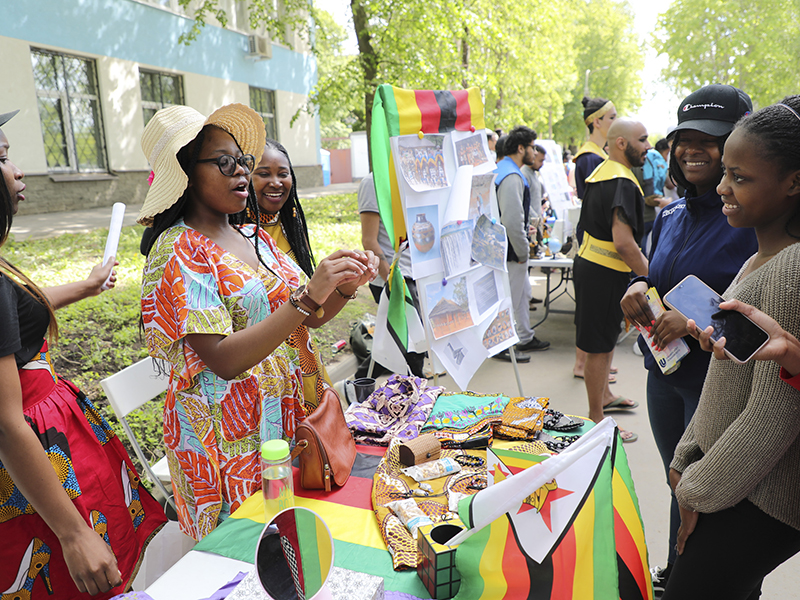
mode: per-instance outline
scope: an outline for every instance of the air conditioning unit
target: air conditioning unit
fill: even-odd
[[[268,36],[256,35],[248,35],[248,51],[247,58],[254,60],[263,60],[270,59],[272,55],[272,50],[270,38]]]

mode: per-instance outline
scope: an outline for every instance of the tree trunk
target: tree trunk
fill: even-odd
[[[365,89],[364,106],[367,132],[368,150],[371,145],[370,136],[371,132],[372,112],[375,91],[378,84],[376,80],[377,74],[378,57],[372,44],[368,26],[369,19],[361,0],[351,0],[351,8],[353,17],[354,29],[358,41],[359,53],[359,62],[362,70]],[[370,171],[372,170],[371,153],[369,151]]]
[[[464,35],[461,41],[462,76],[462,88],[466,89],[468,85],[467,75],[469,70],[469,51],[470,51],[468,38],[469,30],[468,26],[464,25]]]

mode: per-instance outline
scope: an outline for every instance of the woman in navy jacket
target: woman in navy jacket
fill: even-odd
[[[634,279],[620,304],[627,319],[649,329],[656,347],[663,347],[682,336],[691,350],[669,376],[662,373],[640,335],[639,343],[648,372],[647,396],[650,424],[668,479],[669,467],[676,447],[697,406],[711,355],[702,351],[697,340],[686,334],[686,320],[675,311],[668,311],[654,321],[644,294],[653,285],[662,297],[687,275],[694,274],[719,293],[723,293],[744,263],[757,249],[757,240],[753,229],[736,229],[730,226],[722,212],[722,201],[716,189],[722,177],[722,149],[737,119],[753,110],[748,95],[732,86],[715,84],[701,88],[684,99],[678,111],[678,127],[671,133],[670,176],[687,191],[685,197],[668,205],[657,217],[654,224],[648,277]],[[676,556],[675,546],[680,519],[677,502],[673,494],[671,507],[668,563],[664,569],[654,569],[654,582],[658,588],[664,585]]]

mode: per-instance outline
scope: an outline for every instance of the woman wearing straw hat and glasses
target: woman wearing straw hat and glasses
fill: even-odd
[[[245,105],[233,104],[219,109],[207,118],[187,106],[175,106],[160,110],[146,126],[141,144],[155,174],[138,221],[155,229],[143,274],[142,303],[143,321],[150,355],[167,360],[171,364],[170,384],[166,399],[164,432],[181,528],[189,535],[200,540],[261,485],[258,452],[261,440],[293,437],[296,423],[305,417],[301,369],[297,352],[284,342],[299,325],[318,327],[335,315],[363,284],[374,278],[378,262],[371,252],[340,250],[321,261],[310,279],[279,250],[272,239],[255,225],[243,225],[246,207],[254,208],[255,198],[248,192],[251,173],[265,146],[265,133],[262,118]]]

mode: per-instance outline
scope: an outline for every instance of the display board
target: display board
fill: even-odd
[[[407,372],[402,352],[430,350],[462,390],[485,359],[517,343],[506,265],[507,235],[499,220],[493,172],[496,166],[489,153],[484,127],[483,106],[478,88],[455,91],[410,91],[384,84],[377,89],[373,111],[371,146],[375,186],[381,218],[396,250],[409,248],[413,272],[402,274],[395,260],[379,309],[373,346],[373,358],[396,372]],[[403,277],[416,280],[421,315],[416,314]]]

